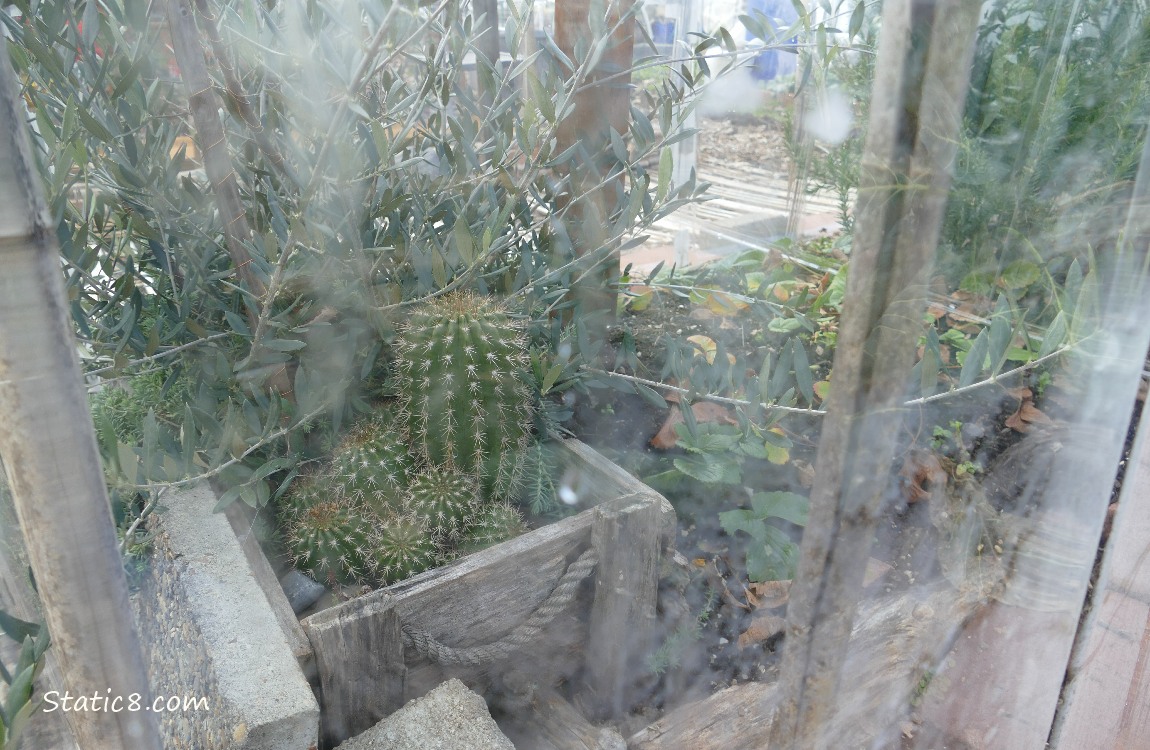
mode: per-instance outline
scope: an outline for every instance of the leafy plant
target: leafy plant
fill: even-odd
[[[50,645],[50,638],[45,626],[24,621],[0,609],[0,629],[10,638],[21,645],[16,664],[10,669],[0,662],[0,676],[7,687],[7,695],[0,709],[0,750],[18,750],[23,735],[39,703],[33,701],[33,682],[43,669],[46,652]]]
[[[747,574],[752,581],[783,580],[793,578],[797,566],[798,548],[788,535],[769,521],[777,519],[804,527],[808,518],[809,500],[799,495],[788,492],[760,492],[751,497],[751,508],[728,511],[719,514],[721,525],[728,534],[734,535],[741,532],[750,536],[752,541],[747,548]]]
[[[196,28],[173,31],[190,54],[174,60],[164,30],[142,1],[19,0],[0,14],[30,113],[53,216],[58,217],[63,266],[86,371],[94,378],[127,378],[156,367],[180,375],[137,404],[139,414],[123,414],[130,404],[109,388],[102,453],[116,483],[126,491],[217,476],[235,489],[221,500],[261,506],[285,492],[300,463],[321,452],[314,434],[332,433],[379,405],[398,323],[416,303],[453,291],[512,297],[555,353],[563,331],[550,323],[569,313],[574,281],[648,225],[700,197],[704,187],[693,178],[672,185],[670,143],[681,136],[695,96],[712,73],[707,56],[735,57],[729,34],[703,37],[631,113],[630,126],[596,154],[558,146],[559,126],[570,119],[578,92],[588,88],[614,31],[605,27],[573,57],[549,43],[526,54],[527,5],[513,3],[506,23],[511,65],[495,69],[481,54],[473,87],[467,67],[479,29],[463,3],[445,0],[430,6],[406,0],[386,6],[349,0],[258,7],[231,2],[197,7]],[[588,203],[588,192],[600,199],[605,242],[577,258],[566,225]],[[584,165],[606,163],[619,190],[584,189]],[[489,492],[513,485],[514,461],[483,469]],[[189,92],[166,71],[178,67],[189,78],[210,48],[211,65]],[[174,386],[188,387],[184,407],[168,409]],[[646,171],[651,159],[659,164],[658,180]],[[618,23],[629,23],[636,7],[622,13]],[[153,375],[138,390],[156,391]],[[596,345],[582,335],[568,341]]]

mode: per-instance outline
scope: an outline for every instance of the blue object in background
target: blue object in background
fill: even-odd
[[[651,22],[652,37],[655,44],[673,44],[675,39],[675,19],[659,18]]]
[[[775,49],[766,49],[756,54],[751,67],[751,74],[754,79],[762,81],[769,81],[782,74],[792,72],[794,68],[794,60],[786,59],[794,56],[787,53],[785,59],[782,52]],[[752,14],[757,11],[769,19],[771,28],[776,32],[790,25],[799,18],[790,0],[747,0],[747,13]],[[745,37],[748,41],[759,39],[747,29]],[[769,44],[775,40],[760,40]]]

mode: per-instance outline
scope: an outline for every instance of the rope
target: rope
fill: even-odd
[[[434,639],[426,630],[407,624],[402,625],[404,649],[414,649],[420,656],[445,665],[482,666],[503,660],[510,654],[534,640],[574,599],[580,584],[587,578],[598,563],[597,551],[592,546],[570,565],[546,600],[523,622],[501,639],[489,644],[460,649],[448,647]]]

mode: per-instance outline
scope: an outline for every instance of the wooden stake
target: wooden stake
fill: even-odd
[[[401,623],[393,597],[383,594],[373,598],[365,607],[353,613],[343,608],[332,608],[307,619],[304,626],[316,655],[322,694],[321,734],[327,747],[334,747],[348,738],[362,733],[402,706],[406,671],[404,663]]]
[[[593,707],[598,719],[623,716],[631,706],[631,697],[627,695],[633,676],[641,671],[643,658],[647,653],[656,620],[661,509],[658,495],[636,494],[597,506],[592,529],[592,541],[599,555],[587,650],[588,679]]]
[[[151,693],[128,599],[128,590],[82,378],[62,280],[55,224],[49,217],[26,130],[27,114],[8,60],[7,41],[0,39],[0,451],[4,462],[55,653],[63,672],[64,688],[74,696],[118,696],[125,702],[134,692],[149,706]],[[79,745],[85,748],[127,748],[149,750],[161,747],[155,714],[143,711],[91,711],[68,712]]]

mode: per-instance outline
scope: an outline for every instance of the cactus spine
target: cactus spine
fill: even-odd
[[[372,523],[370,519],[332,496],[327,486],[321,482],[309,481],[291,495],[285,527],[285,540],[296,566],[319,581],[344,583],[363,580],[370,568]]]
[[[480,512],[474,525],[462,536],[458,548],[465,553],[473,552],[516,537],[527,531],[527,526],[520,511],[508,503],[499,502],[487,505]]]
[[[395,514],[384,520],[376,530],[371,541],[373,571],[378,579],[385,584],[399,581],[434,567],[440,559],[440,549],[429,530],[426,520],[412,515]]]
[[[397,340],[396,376],[402,410],[415,452],[430,466],[447,466],[478,476],[486,498],[510,496],[519,480],[524,449],[528,446],[534,403],[524,378],[529,366],[525,335],[496,302],[469,294],[452,294],[433,301],[414,312]]]
[[[404,502],[404,510],[414,516],[425,520],[429,530],[436,538],[449,541],[456,539],[465,528],[473,523],[480,505],[479,488],[474,478],[470,475],[437,469],[431,469],[413,478],[407,491]]]
[[[335,493],[352,504],[365,506],[378,515],[383,516],[397,509],[414,470],[414,463],[399,431],[385,420],[376,419],[357,426],[340,443],[332,455],[327,473]]]

